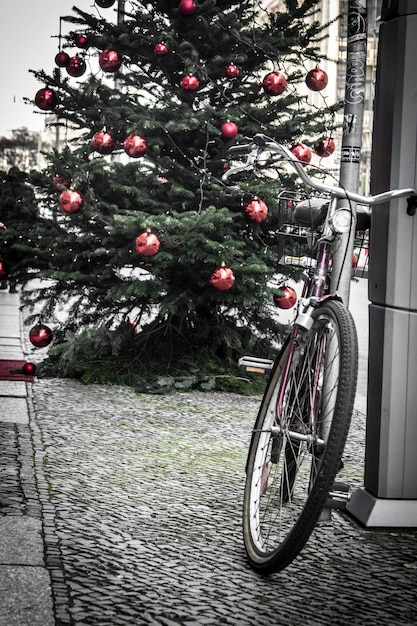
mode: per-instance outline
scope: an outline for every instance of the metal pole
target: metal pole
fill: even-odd
[[[358,192],[360,188],[360,169],[364,107],[365,103],[367,31],[367,17],[366,0],[349,0],[348,7],[348,25],[347,58],[344,113],[343,135],[341,155],[340,180],[341,185],[350,191]],[[341,235],[341,245],[335,251],[333,257],[332,290],[338,292],[347,306],[349,302],[350,284],[352,272],[352,259],[356,226],[356,205],[341,201],[340,206],[351,206],[353,213],[353,218],[350,232]]]

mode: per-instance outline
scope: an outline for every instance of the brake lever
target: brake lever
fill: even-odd
[[[225,183],[230,176],[238,173],[244,171],[249,171],[253,170],[258,158],[260,152],[260,148],[254,143],[249,144],[231,147],[230,150],[234,149],[234,151],[245,149],[250,149],[250,150],[245,163],[232,167],[223,174],[222,179]]]

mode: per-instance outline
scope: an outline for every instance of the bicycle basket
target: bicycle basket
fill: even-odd
[[[282,192],[279,196],[278,210],[279,214],[279,227],[275,234],[279,249],[280,264],[301,267],[311,266],[314,262],[312,255],[327,209],[326,199],[322,199],[315,204],[313,210],[315,219],[308,219],[308,198],[301,198],[297,195],[290,192]]]

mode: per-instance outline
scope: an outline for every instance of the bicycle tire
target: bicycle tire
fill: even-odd
[[[263,397],[252,436],[247,463],[243,510],[243,532],[245,549],[251,566],[257,571],[266,574],[280,571],[289,565],[300,553],[316,525],[339,468],[350,424],[356,390],[358,351],[356,328],[350,312],[339,300],[326,300],[313,313],[313,324],[310,330],[299,329],[285,345],[274,366]]]

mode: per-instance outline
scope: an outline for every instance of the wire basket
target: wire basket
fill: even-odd
[[[293,213],[294,209],[298,202],[305,199],[294,193],[286,191],[280,194],[278,206],[278,229],[275,234],[279,252],[280,264],[297,268],[313,267],[315,263],[313,248],[318,232],[306,227],[294,224]],[[369,258],[369,227],[356,232],[352,260],[352,275],[356,278],[367,277]]]
[[[315,236],[314,231],[310,228],[296,224],[293,218],[293,212],[295,207],[300,201],[304,199],[294,193],[288,192],[280,193],[278,207],[278,228],[276,232],[276,236],[279,252],[280,264],[297,268],[303,268],[307,266],[311,266],[314,261],[313,247]]]

